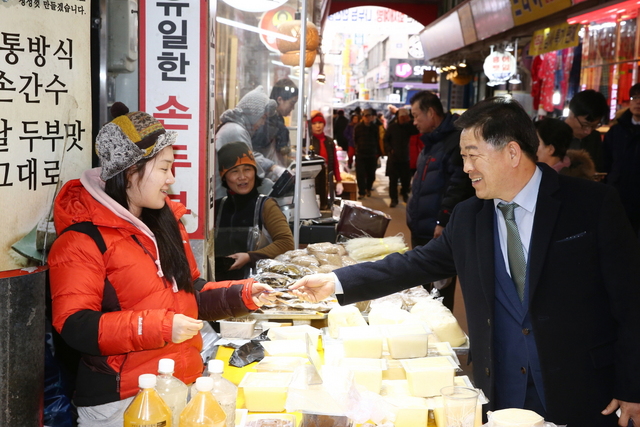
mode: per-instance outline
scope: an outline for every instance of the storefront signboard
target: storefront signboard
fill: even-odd
[[[483,67],[485,75],[489,78],[490,82],[502,82],[506,81],[515,74],[517,65],[515,57],[509,52],[502,52],[494,51],[485,59]]]
[[[422,82],[423,75],[425,71],[430,71],[435,70],[435,67],[421,60],[409,59],[403,59],[391,58],[389,61],[389,80],[393,81]]]
[[[513,16],[514,23],[516,26],[531,22],[572,6],[572,0],[511,0],[511,9]]]
[[[489,37],[503,32],[514,27],[513,17],[511,11],[511,5],[510,0],[470,0],[470,5],[477,38],[479,40],[483,40]],[[467,25],[467,20],[461,19],[461,25]]]
[[[426,27],[420,34],[421,41],[423,46],[425,62],[444,54],[463,47],[465,44],[463,39],[461,26],[457,11],[455,11],[450,14],[442,18],[436,22]]]
[[[285,4],[289,0],[222,0],[227,4],[236,9],[248,12],[265,12],[276,8]]]
[[[529,55],[534,56],[554,51],[577,46],[579,42],[579,31],[582,25],[578,24],[571,25],[567,23],[563,23],[555,26],[539,30],[534,32],[530,46]]]
[[[140,109],[149,113],[163,123],[166,129],[178,132],[177,143],[173,146],[175,159],[173,170],[176,180],[168,197],[185,205],[189,212],[182,218],[192,239],[204,239],[205,199],[207,179],[206,162],[207,137],[208,66],[207,55],[210,43],[208,37],[208,3],[194,0],[183,0],[168,2],[140,1]]]
[[[2,225],[0,233],[0,272],[24,267],[28,260],[42,260],[44,253],[41,249],[53,240],[53,225],[51,221],[53,200],[62,185],[71,179],[78,178],[83,171],[91,167],[92,141],[90,38],[90,3],[82,0],[39,1],[25,0],[0,2],[0,209],[2,213]]]

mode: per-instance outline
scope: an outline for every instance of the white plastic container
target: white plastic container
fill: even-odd
[[[386,339],[389,352],[392,358],[397,359],[402,359],[426,357],[428,353],[428,338],[429,332],[421,323],[407,323],[403,324],[388,325],[381,328]]]
[[[379,328],[374,326],[357,326],[355,327],[344,327],[340,329],[340,337],[342,341],[344,350],[344,356],[350,358],[381,358],[383,346],[383,337]]]
[[[356,358],[345,358],[340,361],[340,366],[345,367],[354,373],[354,382],[363,386],[370,391],[379,394],[381,389],[382,381],[382,374],[385,369],[386,371],[386,361],[382,359]]]
[[[254,319],[246,319],[246,321],[242,321],[220,320],[218,322],[220,325],[220,333],[221,337],[226,338],[234,338],[249,339],[254,336],[254,331],[256,320]]]
[[[446,386],[452,386],[454,383],[455,370],[457,366],[450,357],[443,356],[412,359],[403,359],[401,362],[406,372],[409,388],[412,395],[418,397],[427,397],[439,395],[442,388]]]
[[[246,408],[251,412],[284,412],[287,395],[287,390],[292,378],[292,373],[260,372],[247,372],[239,385],[244,392]]]
[[[159,360],[158,367],[158,372],[155,389],[172,411],[172,417],[173,425],[178,425],[181,412],[186,407],[188,394],[189,389],[187,385],[173,375],[175,364],[174,360],[166,358]]]

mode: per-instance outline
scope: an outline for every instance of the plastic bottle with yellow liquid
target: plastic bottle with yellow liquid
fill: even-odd
[[[125,411],[124,416],[124,427],[177,427],[172,425],[172,416],[171,411],[164,401],[155,390],[156,380],[156,375],[152,374],[144,374],[139,376],[139,384],[140,390],[128,407]]]
[[[210,377],[199,377],[196,381],[195,385],[197,393],[186,406],[180,416],[180,423],[179,427],[225,427],[226,419],[225,413],[219,405],[211,392],[215,381]]]

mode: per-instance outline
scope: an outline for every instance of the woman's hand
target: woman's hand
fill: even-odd
[[[255,304],[259,307],[266,304],[272,304],[276,301],[276,296],[272,287],[266,284],[256,282],[252,286],[252,298]]]
[[[228,269],[230,270],[236,270],[240,269],[246,265],[250,260],[250,257],[248,253],[234,253],[236,254],[229,255],[228,258],[231,258],[235,260],[234,264]]]
[[[185,341],[191,338],[197,334],[203,326],[203,321],[186,316],[182,314],[175,314],[173,318],[172,331],[172,342],[177,344]]]
[[[335,191],[336,195],[340,195],[342,194],[344,190],[343,191],[343,186],[341,182],[338,182],[336,185]]]

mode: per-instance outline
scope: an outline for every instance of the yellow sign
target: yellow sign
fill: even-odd
[[[515,26],[521,25],[536,20],[572,6],[572,0],[511,0],[513,18]]]
[[[579,31],[582,25],[578,24],[571,25],[563,23],[558,25],[540,30],[534,32],[529,51],[529,55],[533,56],[554,51],[577,46],[579,42]]]

